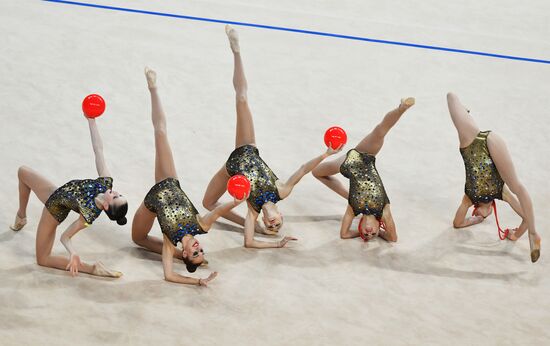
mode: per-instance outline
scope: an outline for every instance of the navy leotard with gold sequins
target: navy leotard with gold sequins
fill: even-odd
[[[230,176],[241,174],[247,177],[251,185],[250,195],[248,201],[255,211],[260,213],[263,204],[269,201],[275,204],[282,199],[279,196],[278,190],[276,185],[277,177],[260,156],[257,147],[252,145],[245,145],[234,149],[226,163],[226,169]]]
[[[102,210],[95,204],[95,198],[98,194],[103,193],[112,188],[113,179],[110,177],[100,177],[96,179],[73,180],[61,186],[52,193],[44,205],[59,223],[63,222],[66,218],[71,210],[81,214],[87,224],[92,224],[95,219],[99,216]]]
[[[502,199],[502,194],[504,183],[490,155],[487,143],[487,137],[491,131],[481,131],[476,137],[473,142],[464,148],[460,148],[460,152],[463,158],[466,174],[465,193],[475,205],[482,203],[489,203],[496,199]]]
[[[166,235],[172,242],[176,246],[185,235],[205,234],[197,219],[198,211],[181,188],[178,180],[174,178],[167,178],[154,185],[147,194],[144,200],[145,207],[152,212],[156,214],[162,233]]]
[[[374,215],[377,219],[381,219],[385,205],[390,203],[383,184],[375,165],[375,156],[360,152],[355,149],[348,150],[345,160],[340,167],[340,173],[350,180],[349,194],[348,201],[356,216],[360,214],[369,215]]]

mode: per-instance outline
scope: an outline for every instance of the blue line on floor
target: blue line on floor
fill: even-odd
[[[444,47],[394,41],[375,39],[366,37],[354,36],[324,32],[299,29],[259,24],[209,18],[190,16],[175,14],[134,9],[110,6],[72,1],[56,0],[43,0],[41,1],[81,6],[102,9],[159,16],[190,20],[227,24],[265,29],[291,32],[312,35],[331,37],[335,38],[362,41],[376,43],[401,46],[416,48],[449,52],[454,53],[482,56],[495,58],[545,64],[550,64],[550,60],[539,59],[499,54],[477,51],[459,49]]]

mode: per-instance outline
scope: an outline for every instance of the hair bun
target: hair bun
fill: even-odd
[[[188,272],[193,273],[195,272],[198,266],[199,265],[189,264],[185,266],[187,267],[186,268]]]
[[[121,225],[125,225],[127,222],[127,218],[125,217],[123,217],[121,218],[117,220],[116,219],[117,224]]]

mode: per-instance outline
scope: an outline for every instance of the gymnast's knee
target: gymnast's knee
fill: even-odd
[[[321,179],[324,177],[322,174],[320,174],[319,166],[316,167],[316,168],[311,171],[313,172],[311,172],[314,177],[320,180]]]
[[[209,198],[205,196],[202,201],[202,203],[203,207],[210,211],[211,211],[214,209],[217,202],[217,200],[215,201],[213,201]]]
[[[239,104],[246,104],[248,101],[247,92],[245,91],[238,91],[236,94],[236,102]]]
[[[132,231],[132,240],[136,245],[143,246],[143,243],[146,238],[147,238],[147,233],[145,236],[141,235],[137,232]]]
[[[27,166],[23,165],[19,167],[17,172],[19,180],[20,179],[22,179],[24,174],[30,171],[30,168]]]
[[[46,267],[48,266],[48,256],[37,256],[36,259],[38,265]]]

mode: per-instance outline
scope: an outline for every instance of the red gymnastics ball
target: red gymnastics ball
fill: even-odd
[[[337,126],[333,126],[328,129],[325,133],[324,138],[324,142],[327,146],[328,148],[329,144],[334,149],[336,149],[343,145],[345,145],[347,141],[347,137],[346,133],[342,128]]]
[[[231,196],[239,200],[241,200],[250,193],[251,186],[249,180],[243,175],[233,175],[228,181],[227,186],[227,190]]]
[[[95,94],[90,94],[84,98],[82,104],[82,108],[84,113],[86,117],[90,118],[94,118],[98,117],[104,113],[105,107],[105,102],[103,98],[99,95]]]

